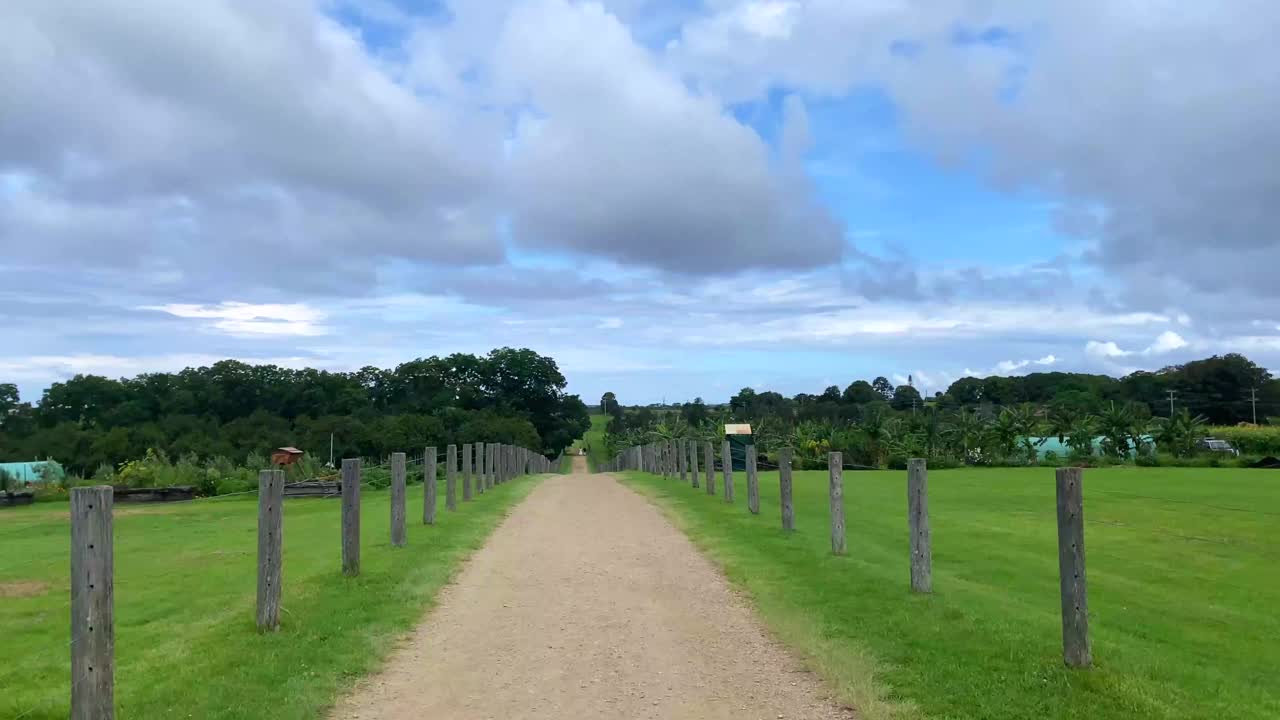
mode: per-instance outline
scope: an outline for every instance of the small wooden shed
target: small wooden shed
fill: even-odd
[[[732,466],[735,471],[746,471],[746,448],[754,443],[752,429],[750,424],[741,423],[724,425],[724,436],[729,442],[732,459]]]
[[[277,449],[272,453],[271,460],[272,464],[284,466],[293,464],[300,460],[303,455],[303,451],[293,447],[282,447]]]

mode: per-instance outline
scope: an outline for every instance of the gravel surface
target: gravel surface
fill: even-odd
[[[651,504],[607,475],[588,475],[577,457],[579,473],[548,478],[518,506],[441,595],[439,604],[390,658],[383,671],[362,682],[338,704],[330,717],[393,720],[430,719],[726,718],[851,718],[853,714],[831,702],[823,685],[770,637],[723,577]]]

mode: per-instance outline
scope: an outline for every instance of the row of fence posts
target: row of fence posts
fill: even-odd
[[[1064,662],[1070,667],[1088,667],[1091,663],[1086,587],[1082,489],[1083,471],[1079,468],[1059,468],[1056,472],[1056,498],[1063,647]],[[931,593],[933,586],[926,460],[909,459],[907,470],[907,512],[910,559],[910,589],[918,593]],[[699,487],[698,441],[673,439],[627,448],[606,464],[607,471],[636,471],[657,474]],[[847,552],[842,452],[830,452],[828,460],[831,550],[839,556]],[[791,448],[779,452],[778,466],[782,529],[791,533],[795,528]],[[748,444],[745,453],[748,512],[760,513],[756,447]],[[721,446],[720,463],[723,502],[734,504],[734,477],[732,451],[728,439]],[[708,495],[716,496],[715,481],[716,459],[712,441],[702,442],[702,483]]]
[[[71,525],[71,720],[111,720],[114,716],[114,614],[113,489],[109,486],[72,488],[70,495]],[[557,463],[536,452],[517,446],[495,443],[462,444],[460,467],[457,445],[448,444],[445,456],[446,509],[456,511],[456,489],[461,479],[463,501],[523,475],[553,472]],[[284,470],[274,469],[260,471],[258,498],[258,549],[256,623],[260,632],[278,631],[282,599]],[[356,576],[360,571],[360,501],[362,461],[358,458],[341,461],[341,566],[343,575]],[[406,454],[393,452],[390,461],[390,540],[394,547],[406,546]],[[424,485],[423,524],[436,524],[437,486],[437,447],[427,447],[423,460]]]

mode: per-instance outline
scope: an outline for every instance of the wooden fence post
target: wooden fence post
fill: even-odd
[[[113,489],[108,486],[72,488],[70,498],[71,522],[71,720],[111,720],[114,716],[114,628]]]
[[[341,488],[342,496],[341,521],[342,543],[342,562],[343,574],[351,577],[358,576],[360,572],[360,499],[361,477],[361,459],[357,458],[343,459],[341,468],[342,476]]]
[[[833,554],[844,555],[846,550],[845,515],[843,499],[842,452],[831,452],[828,459],[829,467],[829,494],[831,525],[831,544]]]
[[[781,516],[782,527],[784,531],[790,532],[794,530],[793,482],[792,477],[792,458],[793,452],[791,448],[783,448],[779,455],[779,477]]]
[[[746,449],[746,463],[747,483],[748,505],[749,512],[753,514],[759,514],[760,506],[760,502],[757,467],[757,451],[755,445],[749,445]]]
[[[491,490],[497,484],[496,475],[497,454],[498,444],[490,442],[487,446],[488,457],[487,462],[487,472],[486,481]]]
[[[1056,472],[1056,492],[1064,662],[1070,667],[1088,667],[1091,663],[1091,651],[1088,628],[1087,588],[1086,584],[1082,485],[1083,471],[1079,468],[1059,468]]]
[[[259,475],[257,604],[256,623],[259,631],[272,632],[278,630],[282,588],[282,519],[284,476],[284,470],[262,470]]]
[[[698,444],[696,440],[690,440],[687,445],[689,467],[690,467],[691,486],[696,489],[700,487],[698,463]]]
[[[485,476],[485,443],[481,442],[474,445],[475,466],[475,486],[477,494],[483,494],[486,489],[484,478]]]
[[[686,440],[678,438],[676,447],[677,453],[677,463],[679,471],[680,481],[683,484],[687,482],[688,476],[688,470]]]
[[[931,542],[928,509],[927,488],[927,465],[924,459],[909,459],[907,468],[908,512],[911,557],[910,566],[911,588],[914,592],[931,593]]]
[[[713,496],[716,494],[715,487],[715,474],[714,451],[712,441],[704,441],[703,449],[704,451],[705,476],[705,489],[707,494]]]
[[[457,446],[454,444],[448,444],[446,450],[446,508],[451,511],[455,511],[457,507]]]
[[[733,468],[732,451],[730,443],[727,439],[722,442],[722,465],[723,473],[722,480],[723,484],[724,500],[727,503],[734,503],[734,487]]]
[[[390,496],[391,503],[390,514],[390,539],[393,547],[402,547],[406,545],[406,457],[404,452],[396,452],[391,454],[390,465],[390,473],[391,477]]]
[[[426,448],[423,464],[424,468],[424,490],[423,523],[430,525],[435,523],[437,499],[437,449],[434,445]]]
[[[473,466],[473,445],[469,443],[462,444],[462,471],[463,479],[462,484],[464,501],[470,501],[473,496],[472,482]]]

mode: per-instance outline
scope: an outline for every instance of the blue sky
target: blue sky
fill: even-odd
[[[1168,0],[1132,7],[1096,0],[1053,4],[975,0],[846,3],[827,0],[468,0],[291,0],[270,4],[211,2],[181,9],[160,0],[112,0],[90,15],[71,2],[19,0],[0,9],[0,175],[0,329],[13,341],[0,348],[0,382],[17,382],[27,399],[76,372],[120,376],[235,359],[337,369],[393,365],[419,356],[525,345],[558,358],[574,390],[590,400],[612,390],[625,402],[726,398],[744,385],[796,394],[882,375],[936,392],[960,376],[1071,370],[1120,374],[1224,352],[1243,352],[1269,367],[1280,365],[1275,188],[1277,50],[1265,30],[1280,18],[1274,3],[1191,7]]]

